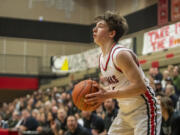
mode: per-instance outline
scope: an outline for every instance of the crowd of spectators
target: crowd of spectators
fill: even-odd
[[[156,96],[160,105],[161,105],[162,116],[161,133],[160,135],[180,135],[180,70],[179,66],[176,66],[170,65],[161,73],[158,68],[150,68],[148,73],[151,87],[153,87],[155,91]]]
[[[74,86],[70,84],[65,90],[55,87],[51,89],[41,90],[36,91],[31,95],[27,95],[24,97],[16,98],[13,102],[9,103],[3,103],[0,109],[0,127],[5,129],[18,130],[21,134],[52,135],[106,135],[107,132],[112,122],[116,116],[118,112],[119,107],[117,101],[113,99],[107,99],[98,109],[93,112],[81,111],[77,109],[73,103],[71,95],[73,87]],[[148,73],[148,77],[150,81],[150,85],[153,87],[159,103],[162,109],[162,118],[161,135],[180,135],[179,128],[180,130],[180,112],[179,114],[180,106],[180,70],[178,66],[169,65],[162,74],[158,68],[150,68]]]

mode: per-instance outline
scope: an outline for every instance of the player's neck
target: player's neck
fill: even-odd
[[[111,41],[106,43],[102,45],[101,44],[101,49],[104,57],[105,56],[108,54],[110,54],[108,53],[112,50],[111,49],[115,44],[115,43]]]

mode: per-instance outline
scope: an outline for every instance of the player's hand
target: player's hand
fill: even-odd
[[[93,84],[93,87],[97,87],[95,88],[99,89],[99,91],[94,93],[88,94],[85,96],[85,103],[90,104],[92,105],[101,103],[105,101],[107,99],[105,95],[106,93],[106,91],[101,87],[97,84]]]

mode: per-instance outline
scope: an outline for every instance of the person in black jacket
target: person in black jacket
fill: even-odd
[[[76,117],[74,115],[70,115],[69,117],[68,115],[67,121],[67,125],[68,131],[64,134],[67,135],[91,135],[86,128],[85,128],[78,124]]]

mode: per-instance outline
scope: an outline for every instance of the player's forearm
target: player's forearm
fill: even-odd
[[[137,96],[145,93],[146,89],[145,83],[144,85],[143,83],[141,84],[136,85],[138,84],[130,84],[129,86],[123,87],[118,90],[112,90],[107,92],[105,96],[108,98],[127,98]]]

